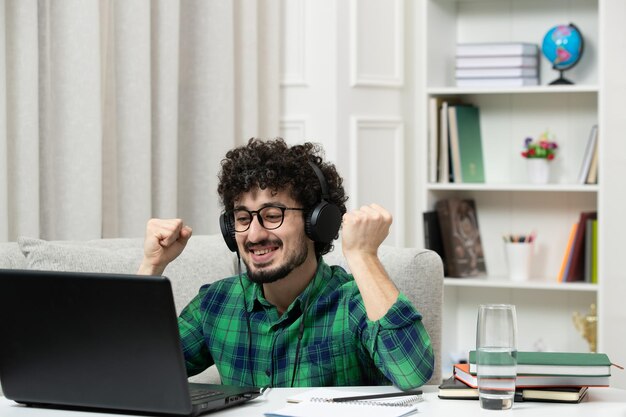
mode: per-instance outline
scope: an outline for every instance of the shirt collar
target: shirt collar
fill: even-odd
[[[287,314],[296,307],[302,310],[307,300],[311,303],[324,287],[324,282],[327,282],[332,272],[330,268],[321,257],[314,277],[305,289],[292,303],[287,309],[285,313]],[[244,284],[245,292],[246,310],[250,313],[256,308],[274,308],[265,298],[262,289],[262,284],[254,283],[247,279],[247,274],[244,274]]]

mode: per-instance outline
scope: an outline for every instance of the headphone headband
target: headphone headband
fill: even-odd
[[[308,163],[314,171],[317,177],[320,184],[321,190],[321,200],[327,200],[329,199],[329,195],[328,186],[322,171],[321,170],[318,165],[313,162],[309,159]]]

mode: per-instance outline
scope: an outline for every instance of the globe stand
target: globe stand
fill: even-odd
[[[564,70],[558,70],[560,75],[558,76],[560,77],[548,84],[551,85],[571,85],[575,84],[571,81],[565,78],[564,78],[563,74]]]

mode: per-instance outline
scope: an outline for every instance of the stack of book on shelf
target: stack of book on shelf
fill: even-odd
[[[579,220],[572,225],[569,236],[558,277],[558,282],[579,282],[598,283],[597,264],[598,257],[597,242],[598,219],[597,211],[580,212]]]
[[[606,354],[596,353],[548,352],[521,352],[517,352],[517,371],[515,401],[536,401],[567,402],[576,403],[581,401],[587,392],[587,387],[608,387],[609,383],[611,362]],[[472,351],[469,358],[469,363],[454,365],[453,375],[439,386],[439,397],[443,399],[478,399],[478,384],[476,358],[476,352]],[[497,367],[487,370],[497,376]]]
[[[536,44],[517,42],[495,42],[491,43],[463,43],[457,45],[456,64],[456,81],[458,87],[507,87],[534,86],[539,84],[539,61],[538,54],[539,50]]]
[[[483,152],[479,108],[473,105],[460,103],[452,99],[444,99],[440,97],[431,97],[429,104],[429,182],[450,183],[485,183],[485,176],[483,162]]]

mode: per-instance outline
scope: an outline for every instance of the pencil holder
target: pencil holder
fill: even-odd
[[[509,279],[512,281],[526,281],[530,279],[530,274],[533,252],[533,243],[521,242],[507,242],[505,245],[506,256],[508,267]]]

